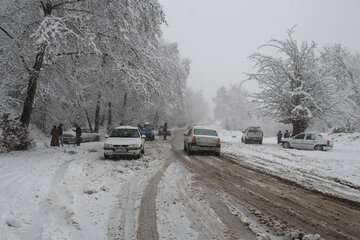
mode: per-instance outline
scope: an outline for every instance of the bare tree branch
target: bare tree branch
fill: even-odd
[[[10,39],[14,39],[14,37],[6,30],[2,27],[0,25],[0,30],[6,34]]]

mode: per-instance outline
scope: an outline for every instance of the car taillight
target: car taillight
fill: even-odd
[[[192,139],[192,144],[194,144],[195,146],[196,142],[196,137],[194,135]]]

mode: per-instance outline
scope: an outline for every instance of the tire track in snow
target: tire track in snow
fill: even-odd
[[[150,180],[144,192],[143,197],[141,201],[141,206],[139,215],[137,237],[138,240],[158,240],[159,236],[157,228],[157,220],[156,213],[157,215],[156,206],[156,200],[158,189],[158,185],[160,182],[164,173],[171,163],[169,159],[164,165],[161,170],[159,170],[155,176]]]

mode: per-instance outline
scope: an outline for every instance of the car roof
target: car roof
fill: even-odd
[[[217,130],[209,127],[201,126],[194,126],[191,128],[198,129],[212,130],[216,131]]]
[[[118,127],[113,128],[115,129],[138,129],[138,127],[128,126],[120,126]]]

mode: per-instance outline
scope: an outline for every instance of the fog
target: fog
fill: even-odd
[[[202,90],[208,101],[214,97],[217,89],[221,86],[242,81],[247,77],[244,73],[252,71],[252,64],[247,57],[257,51],[259,46],[272,38],[284,39],[286,35],[286,30],[297,24],[295,37],[300,40],[313,40],[322,45],[340,43],[353,50],[359,51],[360,35],[359,29],[360,19],[358,12],[360,8],[360,0],[319,0],[315,1],[311,0],[228,0],[224,1],[212,0],[161,0],[167,16],[168,26],[163,28],[165,40],[178,42],[181,53],[192,61],[192,69],[188,84],[196,90]],[[256,91],[257,87],[255,83],[248,83],[244,85],[248,91]]]

